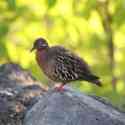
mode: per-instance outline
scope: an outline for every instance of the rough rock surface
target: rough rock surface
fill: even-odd
[[[125,114],[118,111],[110,105],[104,101],[104,103],[102,100],[100,101],[92,97],[86,95],[82,93],[79,93],[75,91],[67,89],[63,92],[58,92],[54,90],[50,90],[49,92],[44,95],[42,95],[39,101],[33,106],[31,110],[28,111],[24,120],[24,125],[125,125]]]
[[[31,75],[29,72],[23,69],[18,65],[10,63],[11,64],[5,64],[0,66],[0,125],[22,125],[22,121],[24,117],[25,111],[30,109],[33,105],[35,103],[36,103],[38,99],[37,98],[39,95],[43,94],[44,90],[42,88]]]

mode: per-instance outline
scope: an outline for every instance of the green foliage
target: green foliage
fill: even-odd
[[[57,0],[46,0],[47,3],[49,8],[51,8],[55,5]]]
[[[101,77],[103,85],[102,89],[84,82],[73,84],[74,87],[82,91],[84,91],[108,98],[116,105],[124,108],[125,101],[124,100],[125,92],[124,94],[125,84],[124,85],[125,77],[124,67],[125,61],[124,57],[125,49],[125,22],[125,18],[124,14],[125,10],[125,4],[124,0],[118,0],[116,1],[112,0],[108,0],[109,4],[105,5],[105,0],[42,0],[34,0],[30,1],[24,0],[7,0],[3,1],[0,1],[0,63],[10,62],[10,61],[18,63],[24,67],[32,71],[34,75],[37,79],[42,81],[43,83],[47,83],[47,79],[41,72],[35,61],[35,57],[34,53],[30,53],[30,50],[35,39],[41,36],[48,39],[50,45],[55,45],[59,44],[64,46],[79,54],[82,57],[90,64],[93,71]],[[110,27],[113,31],[112,35],[115,48],[114,54],[115,56],[115,62],[114,73],[117,77],[117,81],[116,90],[113,89],[111,82],[112,78],[112,74],[110,69],[108,48],[107,33],[104,27],[105,25],[103,21],[106,19],[106,12],[108,11],[111,16]],[[101,16],[99,9],[103,12]],[[106,5],[108,10],[105,10],[104,9]]]
[[[17,9],[16,8],[16,0],[6,0],[8,5],[8,9],[13,10]]]

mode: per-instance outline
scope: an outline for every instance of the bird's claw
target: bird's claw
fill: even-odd
[[[61,85],[57,85],[55,86],[55,90],[59,91],[60,92],[64,91],[64,85],[62,83]]]

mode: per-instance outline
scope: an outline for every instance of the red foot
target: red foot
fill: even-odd
[[[55,86],[55,89],[58,91],[64,91],[64,84],[62,84],[58,86]]]

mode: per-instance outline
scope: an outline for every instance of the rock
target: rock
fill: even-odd
[[[125,125],[125,113],[123,113],[117,110],[107,103],[103,103],[103,101],[105,100],[101,101],[96,98],[86,95],[83,93],[79,93],[75,91],[67,89],[63,92],[58,92],[54,90],[49,90],[48,92],[41,96],[40,100],[28,111],[25,117],[24,121],[24,125]]]
[[[44,87],[37,81],[36,81],[30,73],[26,70],[22,69],[19,65],[11,63],[7,64],[5,64],[0,66],[0,125],[125,125],[125,113],[119,111],[106,101],[99,97],[93,96],[89,96],[82,93],[77,92],[66,87],[64,92],[59,92],[54,89],[50,89],[50,90],[46,92]]]
[[[29,110],[38,100],[38,97],[44,93],[44,89],[42,87],[32,76],[29,72],[21,68],[19,65],[10,63],[9,64],[5,64],[0,66],[0,125],[22,125],[22,122],[24,117],[25,111]]]
[[[15,88],[19,87],[18,88],[27,86],[36,84],[37,85],[39,84],[40,86],[40,82],[39,82],[32,76],[30,72],[22,68],[17,64],[11,63],[7,63],[9,64],[4,64],[0,66],[0,88]]]

